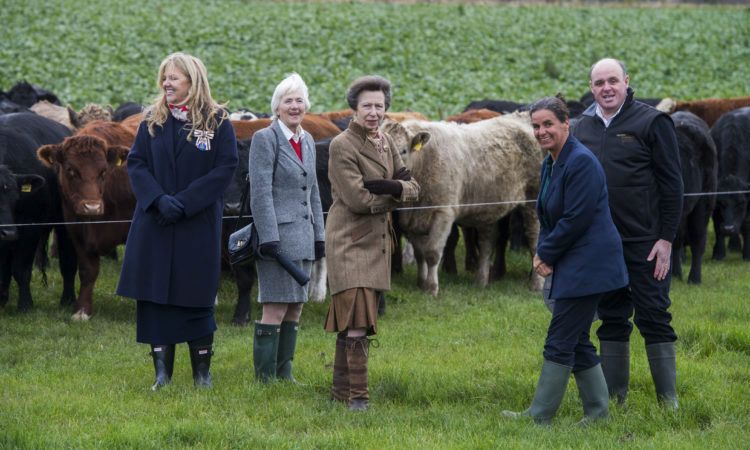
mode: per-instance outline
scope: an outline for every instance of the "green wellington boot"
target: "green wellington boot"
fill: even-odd
[[[602,419],[608,417],[608,412],[609,396],[606,381],[600,364],[588,369],[580,371],[574,373],[575,380],[578,388],[580,398],[582,402],[584,414],[584,418],[577,425],[586,425],[596,420]]]
[[[276,378],[277,362],[277,355],[279,344],[280,325],[268,324],[262,324],[256,321],[255,328],[253,346],[253,356],[256,379],[263,382],[267,382]]]
[[[278,344],[276,367],[276,374],[277,378],[287,380],[293,383],[297,383],[292,374],[292,362],[294,358],[299,325],[298,322],[285,321],[281,323]]]
[[[676,390],[676,356],[674,342],[665,342],[645,346],[651,373],[659,402],[668,409],[675,411],[678,409],[678,400]]]
[[[516,419],[530,416],[538,425],[549,425],[556,413],[562,401],[572,369],[571,367],[561,365],[545,360],[544,361],[540,376],[531,406],[526,410],[521,412],[505,411],[501,412],[503,416]]]
[[[615,399],[618,405],[624,405],[628,393],[630,357],[629,342],[605,341],[600,341],[600,356],[602,369],[606,382],[610,398]]]

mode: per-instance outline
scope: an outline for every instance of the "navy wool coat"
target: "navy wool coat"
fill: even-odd
[[[185,124],[169,116],[163,127],[156,127],[155,137],[149,135],[146,121],[142,121],[127,160],[129,177],[137,200],[137,204],[127,240],[125,253],[117,291],[118,295],[157,303],[189,307],[209,307],[213,305],[219,282],[220,268],[223,193],[230,182],[238,162],[235,134],[230,121],[225,119],[215,131],[210,143],[210,150],[201,151],[196,146],[196,137],[188,141],[183,130],[175,142],[176,128]],[[172,195],[184,205],[185,217],[173,225],[162,226],[157,223],[156,201],[163,193]]]
[[[620,236],[612,220],[608,204],[608,195],[604,171],[597,159],[587,148],[571,135],[566,142],[552,168],[552,175],[545,193],[540,192],[537,202],[537,211],[541,222],[537,253],[542,261],[553,268],[550,298],[573,298],[611,291],[626,286],[628,279]],[[541,180],[543,184],[551,155],[547,155],[542,165]]]
[[[324,226],[322,210],[316,174],[316,158],[314,141],[309,133],[305,132],[301,139],[302,160],[301,162],[280,127],[277,118],[270,126],[255,133],[252,140],[249,157],[250,201],[253,218],[258,234],[260,244],[280,240],[281,251],[292,260],[315,260],[314,241],[324,241]],[[274,174],[274,160],[277,151],[278,155]]]

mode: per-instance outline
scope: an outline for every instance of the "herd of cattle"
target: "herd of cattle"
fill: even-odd
[[[63,281],[60,305],[75,305],[74,319],[85,320],[93,314],[93,297],[101,256],[116,254],[117,246],[125,242],[136,201],[128,180],[126,158],[142,116],[142,105],[127,103],[115,110],[90,104],[79,112],[63,106],[53,93],[22,81],[6,92],[0,90],[0,307],[8,303],[11,278],[18,284],[18,310],[27,310],[33,306],[30,284],[34,260],[46,279],[48,241],[54,230],[54,245]],[[418,269],[418,286],[435,296],[439,293],[438,267],[454,273],[458,226],[462,227],[466,246],[467,267],[475,271],[477,283],[483,285],[505,274],[505,252],[508,240],[517,235],[533,254],[539,227],[533,203],[539,189],[538,168],[544,154],[535,140],[523,103],[486,100],[470,104],[463,113],[435,123],[417,112],[389,113],[383,128],[393,139],[422,189],[419,203],[395,212],[397,229],[413,246]],[[701,283],[701,260],[705,250],[708,221],[712,216],[717,238],[712,257],[722,259],[726,255],[725,238],[730,236],[730,247],[742,241],[743,258],[750,261],[750,220],[747,191],[750,187],[750,97],[683,102],[642,99],[671,114],[677,131],[685,190],[683,217],[673,251],[673,274],[681,278],[684,246],[691,246],[690,283]],[[324,211],[331,205],[327,150],[331,139],[348,126],[352,110],[306,115],[302,125],[316,140],[317,172]],[[236,224],[249,167],[241,163],[225,195],[225,240]],[[267,114],[232,117],[241,161],[248,161],[249,145],[254,132],[270,124]],[[233,323],[244,324],[249,320],[251,289],[256,279],[252,270],[234,271],[238,294]],[[326,297],[324,261],[311,285],[311,297],[318,301]],[[590,95],[568,104],[574,118],[592,103]],[[394,252],[393,270],[401,271],[400,252]],[[531,274],[531,288],[540,289],[542,280]],[[75,271],[79,271],[80,291],[75,296]]]

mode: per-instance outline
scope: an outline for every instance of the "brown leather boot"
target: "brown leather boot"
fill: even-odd
[[[346,337],[346,355],[349,374],[349,410],[354,411],[367,411],[369,404],[368,375],[368,369],[369,339],[365,336],[360,337]]]
[[[346,333],[342,332],[337,334],[333,371],[333,382],[331,392],[331,396],[333,400],[344,402],[348,402],[350,389],[349,382],[349,374],[346,347]]]

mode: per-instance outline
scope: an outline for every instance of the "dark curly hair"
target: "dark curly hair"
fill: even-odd
[[[539,110],[548,110],[552,112],[560,122],[564,122],[570,118],[570,114],[564,98],[562,94],[559,93],[553,97],[552,96],[544,97],[534,102],[529,108],[529,113],[530,115]]]

